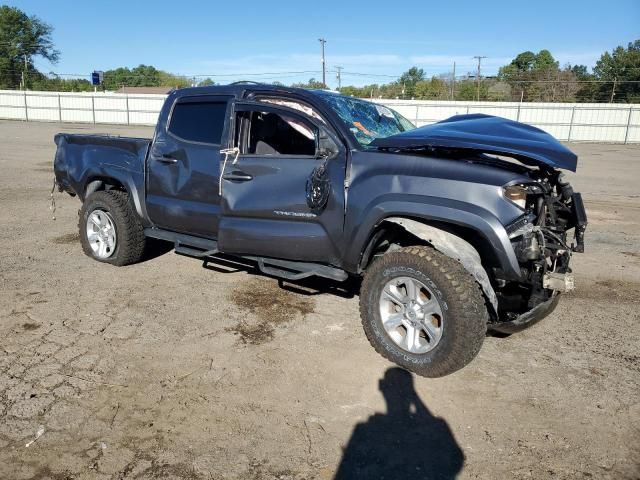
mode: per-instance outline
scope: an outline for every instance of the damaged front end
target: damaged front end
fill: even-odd
[[[541,169],[535,176],[532,183],[505,186],[503,190],[504,197],[519,206],[525,212],[506,228],[520,267],[520,278],[516,281],[497,278],[496,294],[499,301],[498,321],[490,326],[492,330],[507,333],[512,333],[524,329],[548,315],[556,306],[559,294],[570,291],[575,287],[570,265],[572,253],[584,251],[584,236],[587,224],[587,218],[581,195],[575,192],[562,173],[551,169]]]

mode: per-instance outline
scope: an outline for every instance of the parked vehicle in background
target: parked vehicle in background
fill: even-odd
[[[149,237],[173,242],[176,252],[202,258],[222,253],[255,261],[262,272],[295,281],[312,275],[339,281],[361,277],[360,308],[364,330],[373,347],[384,357],[420,375],[434,377],[450,374],[470,362],[481,348],[487,329],[510,334],[538,322],[554,309],[562,293],[574,288],[570,264],[572,252],[583,252],[587,219],[580,194],[573,191],[560,169],[576,171],[577,157],[544,131],[517,122],[484,115],[462,115],[420,129],[388,107],[330,92],[251,84],[181,89],[170,93],[161,111],[153,140],[105,136],[58,134],[55,173],[59,188],[81,198],[80,235],[84,253],[100,262],[121,266],[141,260]]]

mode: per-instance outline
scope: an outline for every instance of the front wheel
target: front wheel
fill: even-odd
[[[146,242],[143,226],[125,191],[108,190],[95,192],[86,199],[80,211],[79,228],[80,239],[85,254],[98,261],[119,266],[135,263],[141,260],[143,256]]]
[[[378,353],[389,360],[419,375],[427,377],[440,377],[455,372],[469,363],[479,352],[486,334],[488,318],[488,312],[479,286],[459,262],[429,247],[423,246],[412,246],[385,254],[374,262],[365,273],[360,296],[360,309],[363,327],[369,341]]]

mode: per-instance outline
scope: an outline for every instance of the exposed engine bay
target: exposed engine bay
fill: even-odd
[[[532,174],[534,182],[526,185],[511,185],[504,188],[504,196],[524,209],[524,214],[506,228],[521,268],[521,281],[500,280],[496,292],[500,300],[500,319],[509,321],[545,302],[549,301],[554,295],[572,290],[574,286],[569,264],[572,252],[584,252],[584,234],[588,223],[581,195],[575,192],[562,173],[553,169],[541,169]],[[573,239],[570,232],[573,228]]]

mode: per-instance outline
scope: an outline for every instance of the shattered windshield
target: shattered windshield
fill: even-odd
[[[333,94],[325,94],[323,99],[338,115],[347,126],[361,145],[366,146],[375,139],[390,136],[416,128],[411,122],[401,115],[387,107],[362,100]]]

